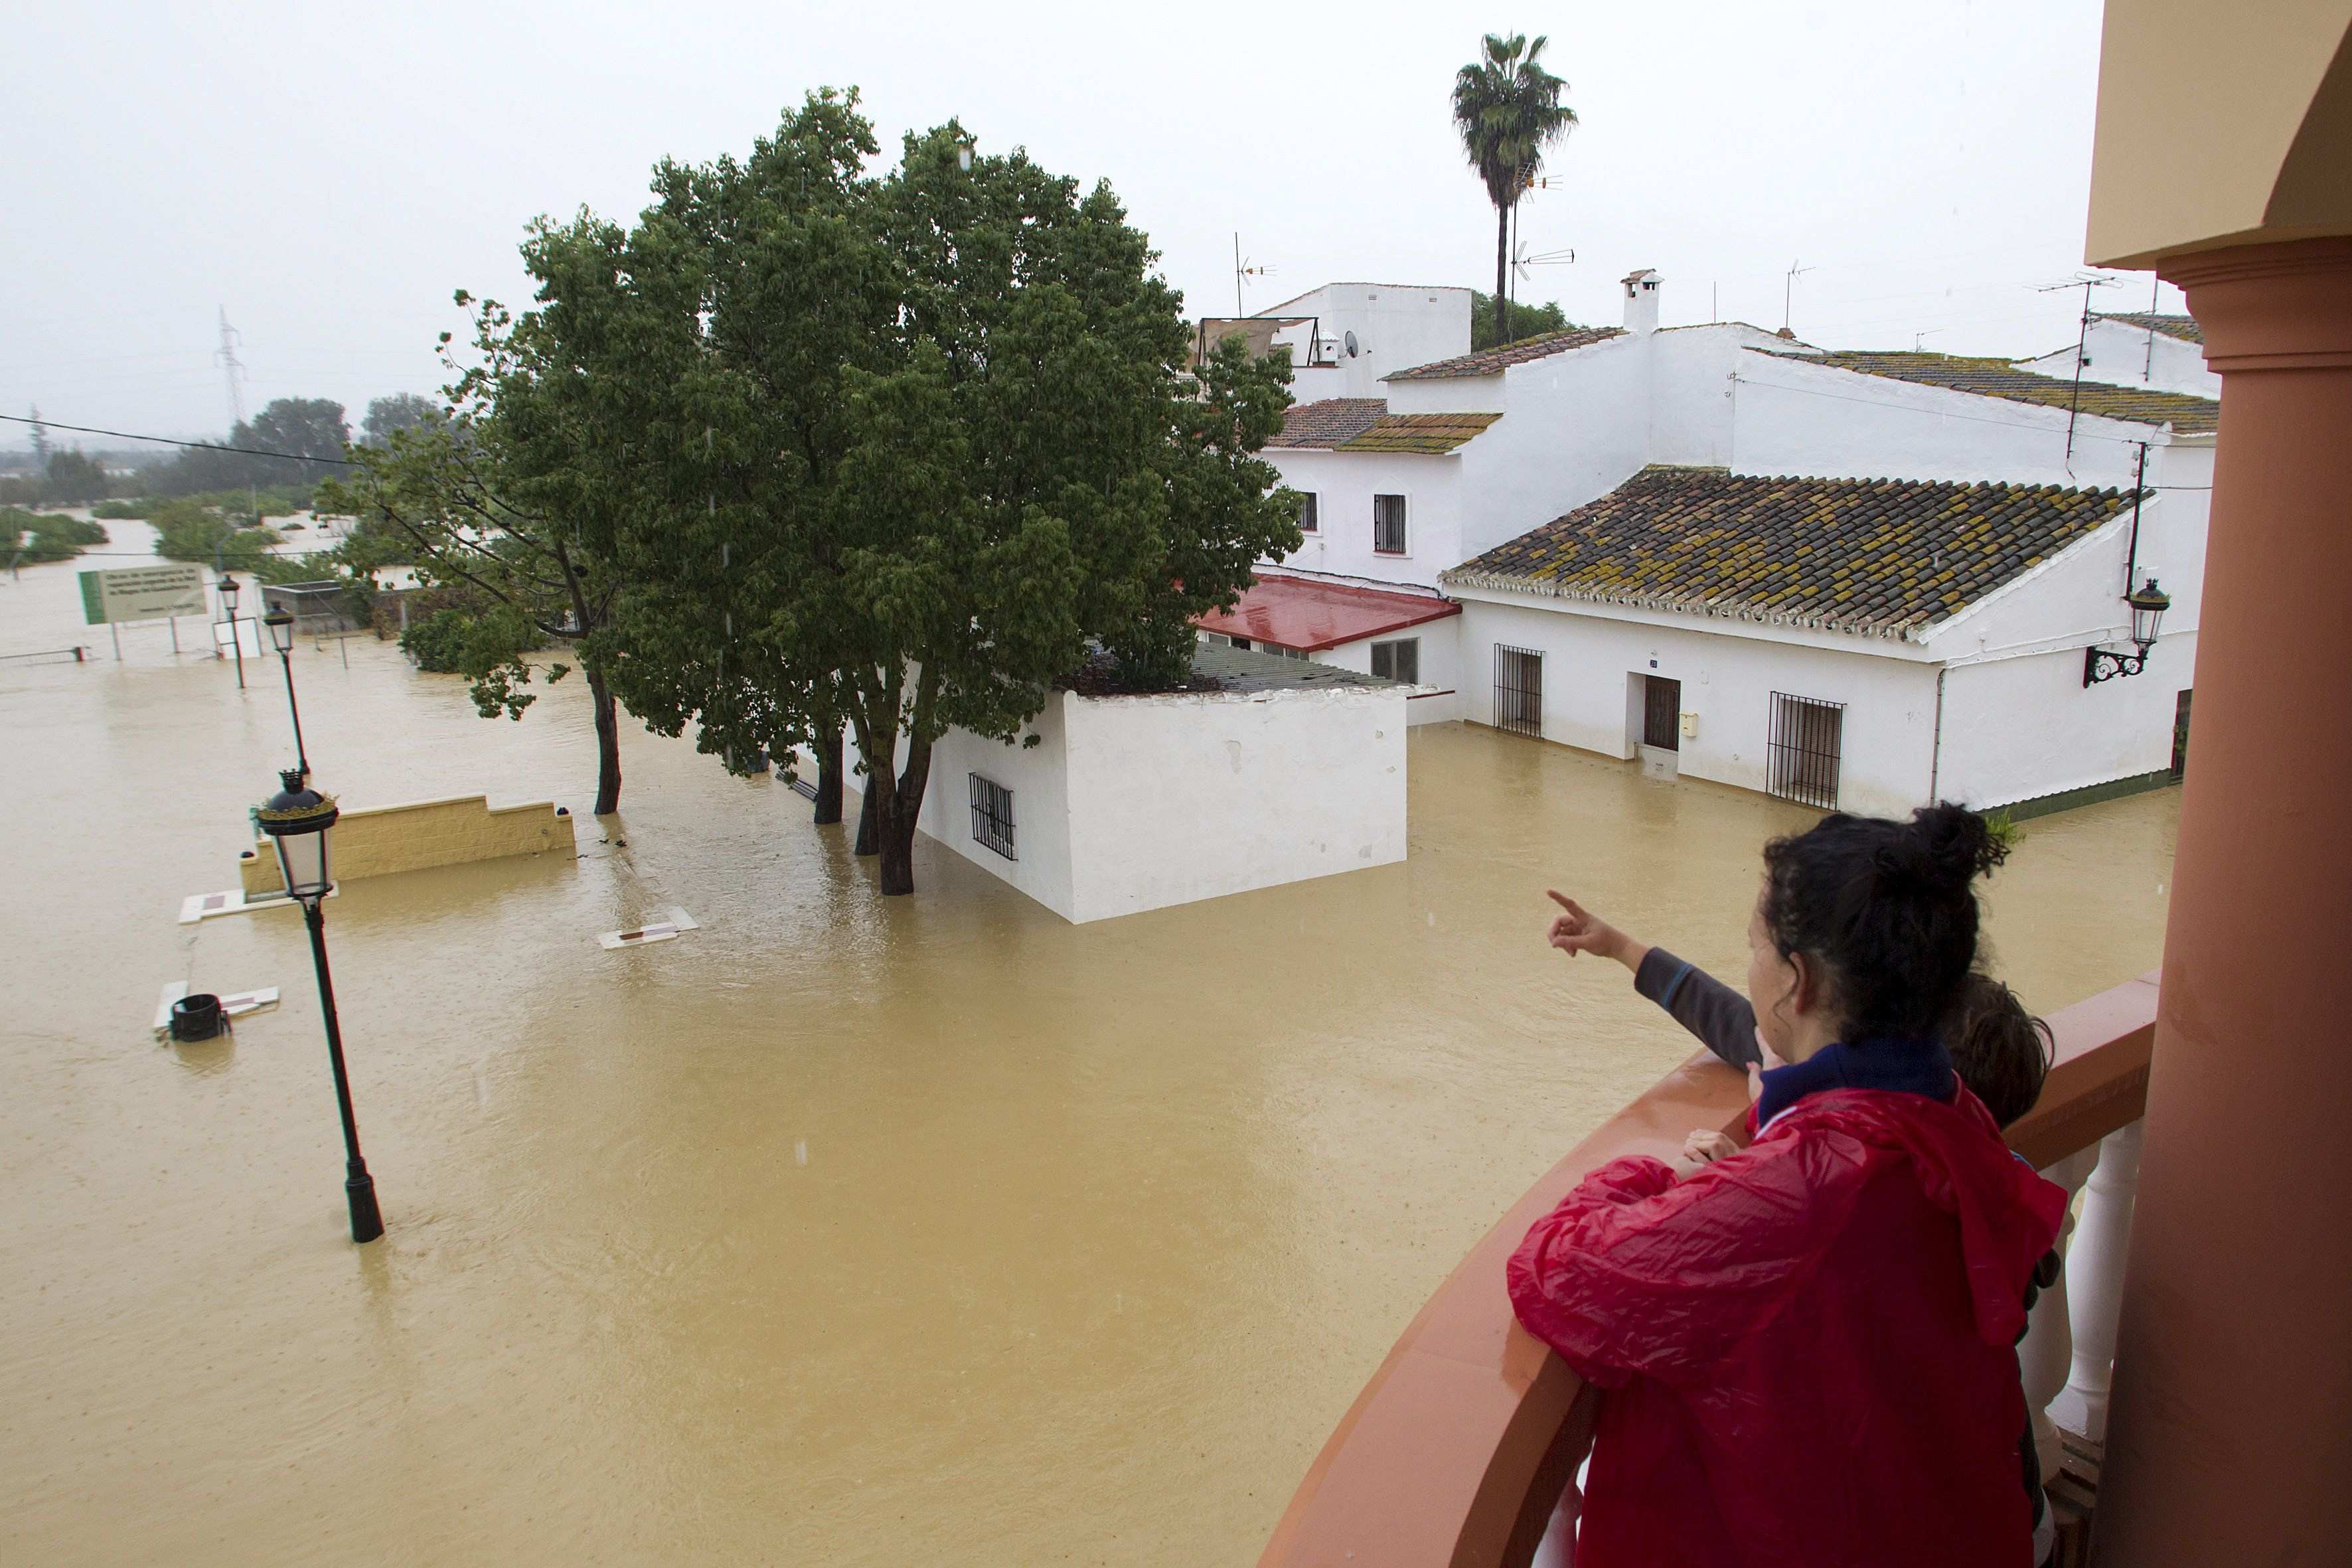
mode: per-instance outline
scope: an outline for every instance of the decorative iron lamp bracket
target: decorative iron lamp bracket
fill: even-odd
[[[2107,679],[2141,674],[2171,600],[2150,575],[2140,589],[2125,596],[2132,614],[2132,639],[2136,651],[2127,655],[2094,647],[2086,647],[2083,683],[2085,688]]]

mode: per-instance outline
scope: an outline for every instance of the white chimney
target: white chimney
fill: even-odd
[[[1623,296],[1623,326],[1626,331],[1636,333],[1646,333],[1657,331],[1661,277],[1654,269],[1643,268],[1629,274],[1622,279]]]

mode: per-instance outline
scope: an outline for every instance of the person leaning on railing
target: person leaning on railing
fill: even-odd
[[[2001,858],[1979,816],[1941,805],[1902,823],[1836,815],[1766,847],[1764,885],[1750,920],[1749,996],[1760,1042],[1786,1064],[1759,1072],[1755,1142],[1678,1178],[1663,1161],[1628,1156],[1594,1170],[1525,1240],[1507,1266],[1508,1291],[1522,1322],[1602,1393],[1577,1543],[1579,1568],[1660,1563],[2024,1565],[2033,1557],[2030,1501],[2020,1483],[2018,1435],[2027,1423],[2012,1347],[2023,1327],[2025,1290],[2058,1230],[2065,1194],[2010,1156],[1986,1108],[1957,1079],[1939,1032],[1971,982],[1979,919],[1972,882]]]

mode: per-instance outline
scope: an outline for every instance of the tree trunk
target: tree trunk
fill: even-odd
[[[1510,208],[1507,205],[1498,205],[1497,249],[1496,254],[1496,285],[1494,299],[1496,347],[1500,348],[1507,343],[1506,301],[1507,288],[1507,272],[1508,259],[1507,240]]]
[[[887,785],[869,771],[862,795],[861,814],[854,846],[854,854],[862,857],[879,854],[878,822],[878,793]]]
[[[839,731],[835,731],[828,737],[820,736],[812,746],[817,763],[814,820],[816,825],[838,824],[843,818],[843,741]]]
[[[593,815],[601,817],[617,811],[622,778],[617,737],[616,705],[611,690],[600,674],[592,668],[585,673],[592,697],[599,755],[599,778]]]
[[[909,740],[908,765],[903,775],[894,783],[886,776],[877,782],[874,793],[881,795],[878,826],[880,842],[880,891],[887,896],[908,895],[915,891],[911,857],[920,807],[927,786],[930,751],[929,742]]]

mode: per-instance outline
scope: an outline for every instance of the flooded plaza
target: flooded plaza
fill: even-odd
[[[0,654],[89,643],[97,663],[0,666],[6,791],[17,812],[4,927],[12,981],[0,1115],[0,1494],[13,1561],[33,1563],[1225,1563],[1252,1562],[1308,1461],[1400,1330],[1470,1243],[1567,1148],[1692,1048],[1614,965],[1563,960],[1542,944],[1549,885],[1737,980],[1761,842],[1814,814],[1718,785],[1645,783],[1632,766],[1459,724],[1411,739],[1411,858],[1402,865],[1076,927],[926,840],[913,899],[879,899],[872,868],[780,781],[731,779],[687,741],[625,733],[623,813],[580,822],[580,859],[515,859],[349,882],[325,910],[358,1120],[388,1232],[365,1248],[347,1237],[338,1127],[300,918],[286,909],[176,925],[184,896],[233,886],[247,819],[293,753],[278,664],[173,658],[163,626],[125,630],[123,663],[81,616],[70,562],[0,586]],[[305,740],[320,785],[352,807],[475,792],[588,807],[595,759],[582,683],[561,682],[519,723],[478,720],[455,678],[420,676],[393,647],[296,647]],[[2177,790],[2033,821],[1988,899],[2000,971],[2044,1011],[2153,967],[2163,934]],[[285,1000],[220,1044],[159,1047],[147,1033],[160,986],[177,979],[210,992],[278,985]],[[595,939],[677,904],[701,923],[675,942],[609,952]],[[139,548],[144,525],[111,522],[116,552]]]

